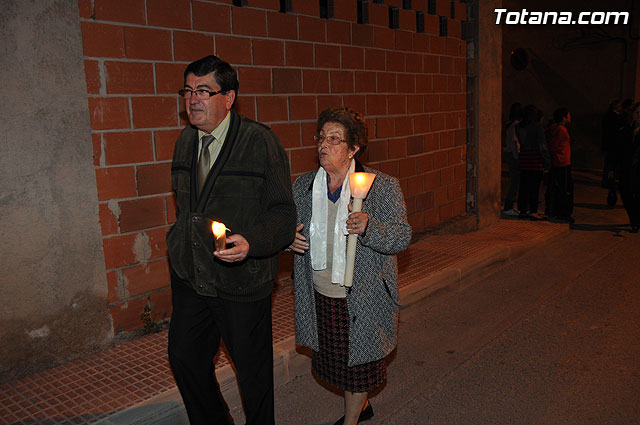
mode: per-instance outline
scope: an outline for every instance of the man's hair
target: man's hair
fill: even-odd
[[[562,107],[555,110],[553,115],[554,119],[554,121],[558,124],[562,122],[563,118],[567,117],[569,113],[569,109],[565,107]]]
[[[368,130],[364,117],[359,113],[354,110],[347,107],[334,107],[325,110],[320,113],[317,123],[317,133],[319,134],[325,124],[331,122],[342,125],[346,131],[346,142],[351,149],[355,149],[356,145],[360,147],[359,151],[354,155],[357,157],[361,155],[367,147],[368,141]]]
[[[188,65],[184,72],[184,81],[186,85],[187,76],[190,74],[200,77],[213,73],[216,82],[224,93],[233,90],[238,94],[239,84],[236,71],[232,68],[230,64],[226,62],[214,55],[210,55],[193,62]]]

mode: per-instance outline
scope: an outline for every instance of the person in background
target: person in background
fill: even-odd
[[[362,116],[349,108],[331,108],[322,112],[318,119],[316,140],[320,166],[317,170],[302,175],[295,181],[293,190],[298,214],[297,234],[290,248],[295,252],[294,271],[296,342],[313,350],[312,368],[319,378],[344,392],[344,416],[334,424],[354,425],[373,417],[373,409],[368,400],[368,394],[379,387],[386,379],[385,357],[396,347],[399,294],[398,289],[396,255],[408,247],[411,237],[403,195],[397,179],[363,166],[357,159],[367,145],[366,126]],[[353,172],[367,172],[377,174],[364,202],[362,211],[349,214],[350,190],[348,175]],[[346,259],[346,228],[347,233],[358,235],[353,282],[353,286],[348,289],[343,286]]]
[[[562,107],[554,111],[554,122],[546,129],[546,138],[550,155],[551,165],[549,184],[548,214],[550,221],[574,223],[574,219],[571,217],[573,210],[573,183],[571,171],[571,154],[570,137],[566,127],[571,121],[571,116],[570,111],[566,108]]]
[[[602,121],[602,140],[601,149],[604,154],[604,161],[602,181],[602,187],[608,190],[607,203],[611,208],[617,203],[617,190],[616,186],[617,166],[621,152],[625,139],[631,138],[628,120],[623,112],[623,104],[617,99],[610,102],[608,110]]]
[[[190,124],[184,128],[175,145],[171,172],[177,207],[177,220],[166,235],[171,267],[171,282],[173,309],[168,336],[169,360],[191,424],[228,424],[232,422],[215,378],[213,359],[223,341],[235,366],[247,424],[260,425],[274,424],[272,321],[271,298],[279,251],[290,244],[295,235],[296,213],[292,195],[288,158],[277,136],[267,127],[237,114],[233,109],[239,86],[236,71],[226,62],[212,55],[189,64],[184,72],[184,87],[180,92]],[[223,223],[231,233],[227,240],[228,246],[214,251],[212,221]]]
[[[518,164],[518,157],[519,145],[516,133],[516,127],[523,117],[522,105],[519,103],[513,103],[510,108],[509,119],[505,126],[505,133],[502,156],[508,167],[509,175],[509,185],[506,197],[504,203],[503,213],[508,216],[517,216],[518,212],[513,208],[520,183],[520,172]]]
[[[526,105],[523,111],[523,119],[516,128],[516,135],[520,143],[519,162],[520,173],[521,171],[518,199],[519,218],[539,220],[538,212],[539,193],[544,171],[549,169],[550,165],[548,151],[546,146],[543,128],[539,121],[537,108],[533,105]]]
[[[638,233],[640,226],[640,103],[636,103],[633,108],[633,116],[632,135],[622,148],[623,155],[621,156],[620,173],[620,193],[622,201],[630,221],[631,233]]]

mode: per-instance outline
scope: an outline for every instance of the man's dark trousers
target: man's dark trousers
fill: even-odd
[[[234,364],[244,405],[247,425],[274,425],[273,364],[271,296],[252,302],[239,302],[199,295],[172,272],[173,311],[169,331],[169,359],[190,420],[191,425],[231,424],[226,404],[221,395],[214,373],[213,358],[217,352],[222,338]]]

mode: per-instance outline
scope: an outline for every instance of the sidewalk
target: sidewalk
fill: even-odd
[[[179,415],[183,408],[169,366],[166,353],[167,331],[163,331],[121,345],[89,357],[83,358],[25,378],[0,386],[0,424],[99,424],[104,425],[123,424],[161,424],[164,417]],[[429,236],[414,243],[399,257],[399,283],[402,306],[413,303],[440,289],[455,287],[461,280],[471,276],[482,276],[539,244],[569,232],[569,226],[541,221],[500,220],[497,224],[477,232],[453,235]],[[273,294],[274,375],[276,387],[298,375],[309,371],[310,359],[294,349],[293,288],[285,285]],[[236,414],[241,410],[233,370],[222,353],[216,360],[216,374],[230,409]]]

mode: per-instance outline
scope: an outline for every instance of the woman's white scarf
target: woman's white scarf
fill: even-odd
[[[324,270],[327,266],[327,223],[328,207],[327,184],[327,174],[324,168],[320,167],[314,179],[312,193],[312,214],[309,231],[310,235],[310,253],[313,270]],[[352,160],[347,174],[343,182],[340,196],[337,206],[337,212],[334,229],[331,229],[334,235],[333,242],[333,251],[331,281],[343,286],[346,261],[346,237],[348,233],[346,229],[346,221],[349,215],[348,206],[351,196],[349,181],[349,174],[355,171],[355,161]]]

